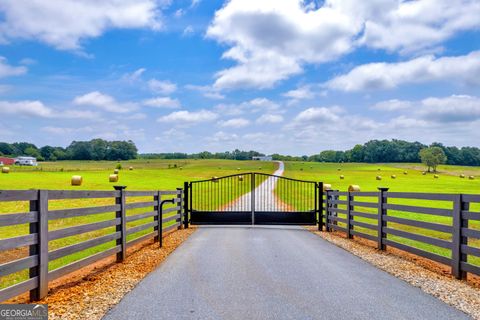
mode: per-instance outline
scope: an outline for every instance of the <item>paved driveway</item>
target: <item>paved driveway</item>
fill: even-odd
[[[331,244],[303,229],[295,227],[280,227],[246,226],[242,227],[201,227],[156,270],[149,275],[112,310],[106,315],[107,319],[348,319],[468,319],[466,315],[396,278],[372,266],[351,254]]]

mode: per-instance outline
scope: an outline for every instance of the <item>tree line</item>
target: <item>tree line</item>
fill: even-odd
[[[138,158],[149,159],[214,159],[237,160],[251,160],[255,156],[264,156],[264,154],[256,151],[242,151],[237,149],[233,151],[219,152],[214,153],[205,151],[198,153],[194,153],[190,154],[186,153],[157,153],[141,154]]]
[[[90,141],[73,141],[67,148],[50,146],[44,146],[40,148],[31,143],[23,142],[10,143],[0,142],[0,155],[8,157],[27,156],[35,157],[39,161],[75,160],[129,160],[138,157],[138,149],[132,141],[108,141],[101,139],[94,139]]]

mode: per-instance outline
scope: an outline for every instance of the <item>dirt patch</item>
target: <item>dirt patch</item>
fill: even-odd
[[[129,249],[127,259],[122,263],[115,263],[115,258],[113,257],[102,260],[67,276],[56,280],[51,283],[48,296],[37,303],[49,304],[49,319],[87,319],[91,320],[100,319],[147,275],[152,271],[171,253],[194,232],[196,228],[190,228],[172,232],[163,237],[163,247],[159,248],[159,243],[148,240]],[[27,294],[6,301],[6,303],[29,303]]]
[[[480,319],[480,279],[476,276],[470,276],[468,282],[455,279],[450,274],[449,268],[443,265],[394,249],[388,249],[385,251],[378,250],[372,247],[372,242],[362,239],[356,240],[347,239],[342,235],[332,232],[320,232],[314,227],[308,227],[309,230],[324,239],[348,251],[375,266],[401,279],[469,315],[475,319]]]

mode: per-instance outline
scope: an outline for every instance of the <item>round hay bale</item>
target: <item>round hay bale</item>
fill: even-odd
[[[351,185],[348,187],[348,191],[351,192],[357,191],[361,191],[360,186],[356,185]]]
[[[434,177],[436,179],[440,178],[438,177],[440,176],[435,174]]]
[[[131,167],[130,165],[129,170],[132,171],[133,169],[132,165]]]
[[[180,170],[183,170],[183,167],[179,167]]]
[[[2,173],[7,174],[10,172],[10,168],[8,167],[2,167]]]
[[[381,168],[378,168],[377,171],[381,171]]]
[[[109,182],[118,182],[119,178],[118,174],[111,174],[109,177]]]
[[[474,180],[476,178],[473,176],[469,176],[469,180]]]
[[[403,172],[404,175],[408,175],[408,172],[406,171]]]
[[[218,177],[217,176],[213,176],[211,180],[213,180],[211,181],[217,183],[218,181]]]
[[[310,169],[313,169],[313,166],[310,166]]]
[[[376,180],[382,180],[382,177],[380,176],[376,176]]]
[[[426,175],[427,174],[424,170],[424,172],[422,172],[422,175]]]
[[[327,191],[332,190],[332,188],[331,184],[323,184],[323,191]]]
[[[345,178],[344,175],[340,175],[340,179],[344,180],[343,179]]]
[[[391,175],[391,179],[396,179],[396,175]]]
[[[262,167],[257,168],[260,170],[262,170]]]
[[[244,177],[242,176],[238,176],[238,180],[240,181],[244,181]]]
[[[240,171],[242,169],[238,167],[237,170],[238,171]]]
[[[75,176],[72,176],[71,181],[71,185],[74,186],[81,186],[83,182],[83,180],[82,176],[77,175],[73,175]]]
[[[465,178],[465,175],[464,174],[460,174],[459,178],[460,177],[461,178]]]
[[[118,174],[119,173],[119,169],[114,169],[114,174]]]

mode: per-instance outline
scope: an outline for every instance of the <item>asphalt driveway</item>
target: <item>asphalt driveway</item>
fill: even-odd
[[[416,288],[372,266],[351,254],[299,227],[237,226],[201,227],[156,270],[149,275],[114,308],[106,315],[105,319],[402,319],[469,319],[466,315]]]

